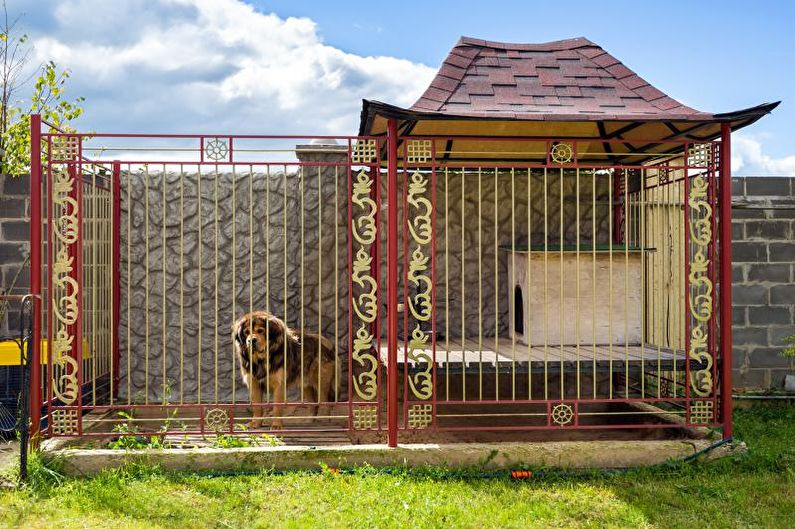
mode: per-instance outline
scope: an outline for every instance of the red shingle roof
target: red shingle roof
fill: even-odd
[[[445,60],[432,83],[410,110],[461,116],[538,120],[645,120],[652,119],[700,121],[713,119],[713,114],[698,111],[675,100],[652,86],[599,46],[584,38],[576,38],[540,44],[515,44],[494,42],[462,37]]]

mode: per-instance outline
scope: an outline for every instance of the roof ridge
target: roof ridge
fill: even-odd
[[[512,43],[496,41],[491,41],[465,36],[461,36],[454,47],[465,46],[471,46],[484,47],[498,49],[531,51],[575,49],[590,46],[599,46],[584,37],[576,37],[540,43]]]

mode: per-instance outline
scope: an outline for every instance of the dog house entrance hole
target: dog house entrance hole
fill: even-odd
[[[523,295],[521,286],[517,285],[516,284],[514,294],[514,328],[516,333],[519,334],[524,335],[523,324],[524,326],[523,305]]]

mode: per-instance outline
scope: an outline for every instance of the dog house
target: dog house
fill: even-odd
[[[695,426],[720,427],[730,436],[730,133],[770,113],[776,103],[718,115],[694,110],[657,90],[600,47],[582,38],[539,44],[510,44],[462,38],[448,55],[430,86],[410,109],[365,100],[357,136],[171,135],[68,133],[33,122],[33,213],[44,220],[32,233],[33,290],[43,296],[37,331],[46,343],[47,362],[34,361],[34,414],[43,413],[46,436],[107,436],[121,425],[143,435],[249,434],[242,427],[253,414],[231,337],[231,323],[250,310],[268,310],[294,329],[324,335],[335,346],[335,393],[326,400],[306,394],[303,351],[283,403],[266,394],[265,410],[285,407],[283,430],[266,421],[261,430],[300,440],[376,439],[389,441],[515,439],[535,430],[545,439],[579,430],[646,432]]]

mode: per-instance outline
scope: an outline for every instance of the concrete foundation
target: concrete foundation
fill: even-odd
[[[707,440],[669,440],[665,441],[607,441],[524,443],[417,444],[401,445],[394,449],[381,445],[249,447],[245,448],[217,449],[212,448],[144,450],[80,449],[59,449],[50,452],[63,460],[65,474],[72,476],[91,476],[105,469],[111,469],[134,463],[156,465],[167,471],[178,472],[284,470],[314,470],[324,464],[333,467],[352,467],[364,465],[379,467],[417,467],[436,465],[451,468],[466,468],[486,470],[511,469],[530,467],[553,467],[574,469],[597,468],[623,468],[658,464],[691,456],[712,444]]]

